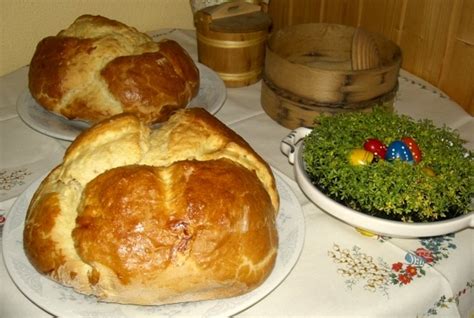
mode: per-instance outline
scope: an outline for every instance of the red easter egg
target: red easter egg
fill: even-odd
[[[407,145],[407,146],[412,154],[413,158],[416,163],[420,162],[422,159],[422,153],[419,147],[414,139],[410,137],[404,137],[400,139]]]
[[[365,141],[364,145],[364,149],[383,159],[383,157],[384,159],[386,154],[387,148],[381,141],[375,138],[370,138]]]

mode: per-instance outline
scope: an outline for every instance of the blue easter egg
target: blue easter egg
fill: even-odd
[[[394,141],[388,146],[385,159],[389,161],[392,161],[397,159],[408,162],[409,163],[413,163],[413,157],[411,152],[407,145],[403,142],[399,140],[395,141]]]

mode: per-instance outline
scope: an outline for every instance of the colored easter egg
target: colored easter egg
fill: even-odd
[[[391,161],[398,159],[409,163],[413,163],[413,157],[407,145],[403,142],[399,140],[398,140],[391,142],[387,149],[387,152],[385,158],[386,160]]]
[[[373,160],[374,158],[374,154],[370,152],[363,149],[355,149],[350,152],[349,156],[349,160],[351,164],[356,166],[359,165],[366,165],[370,164]]]
[[[370,138],[365,141],[364,145],[364,149],[383,159],[383,157],[384,159],[386,154],[387,148],[380,140],[374,138]]]
[[[421,161],[422,157],[422,153],[418,145],[414,139],[410,137],[404,137],[400,139],[407,145],[408,149],[409,148],[415,162],[417,163]]]

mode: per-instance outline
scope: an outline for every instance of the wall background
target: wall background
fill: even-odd
[[[1,76],[29,63],[38,42],[44,37],[57,34],[61,30],[67,28],[79,15],[86,14],[102,15],[119,21],[134,27],[143,32],[161,28],[193,28],[192,11],[188,0],[0,0],[0,76]]]
[[[424,79],[439,88],[474,116],[474,0],[264,0],[269,3],[269,12],[275,29],[298,23],[323,22],[346,24],[365,28],[371,31],[381,33],[398,44],[403,51],[403,61],[402,68]],[[121,21],[144,32],[161,28],[193,28],[192,10],[189,0],[0,0],[0,76],[10,72],[29,63],[38,42],[44,37],[55,34],[68,26],[81,14],[98,14]],[[221,2],[226,0],[194,0],[200,3]],[[258,3],[263,0],[245,0]]]

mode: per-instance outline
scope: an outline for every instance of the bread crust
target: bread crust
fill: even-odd
[[[117,115],[97,124],[79,136],[66,151],[63,163],[53,170],[40,185],[29,206],[24,229],[24,245],[26,254],[35,268],[52,279],[81,293],[94,295],[103,301],[134,304],[161,304],[221,298],[243,294],[259,286],[270,274],[275,264],[278,246],[276,218],[279,207],[279,199],[273,175],[267,163],[239,136],[203,109],[194,108],[177,111],[160,129],[152,130],[135,116],[128,114]]]
[[[66,29],[53,36],[46,37],[38,43],[29,67],[29,89],[34,99],[46,109],[70,119],[79,119],[94,123],[120,113],[132,113],[148,123],[165,122],[173,112],[186,106],[193,97],[197,95],[199,88],[199,71],[188,53],[175,41],[165,39],[155,43],[152,38],[122,23],[101,16],[83,15],[78,18]]]

